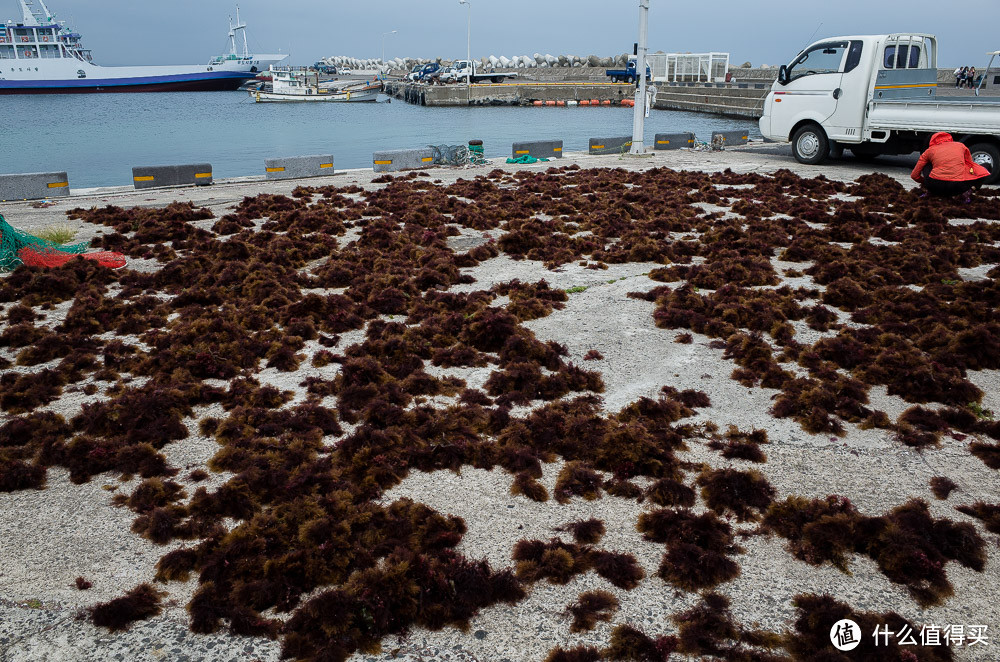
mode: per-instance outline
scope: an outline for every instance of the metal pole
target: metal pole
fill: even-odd
[[[648,15],[650,0],[639,0],[639,38],[636,59],[636,72],[637,84],[635,93],[632,144],[630,154],[641,154],[645,152],[644,141],[644,123],[646,107],[646,67],[648,32]]]
[[[381,63],[383,69],[385,65],[385,38],[389,35],[396,34],[399,30],[393,30],[389,32],[382,33],[382,54]]]
[[[468,62],[467,73],[467,86],[469,86],[471,94],[471,74],[472,70],[471,51],[471,3],[465,2],[468,7],[468,17],[467,40],[467,58]]]

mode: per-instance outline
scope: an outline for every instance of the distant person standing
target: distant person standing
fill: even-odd
[[[955,87],[959,89],[961,82],[962,67],[957,67],[954,72],[955,80]]]
[[[932,136],[927,150],[923,152],[911,174],[911,178],[922,185],[929,193],[937,196],[948,197],[964,194],[964,202],[970,202],[969,190],[980,180],[991,173],[984,167],[973,162],[970,151],[964,144],[955,142],[949,133],[939,132]]]
[[[968,66],[963,66],[959,75],[958,80],[958,87],[960,88],[964,87],[968,72]]]
[[[973,65],[969,70],[967,77],[967,83],[969,88],[974,88],[976,85],[976,70]]]

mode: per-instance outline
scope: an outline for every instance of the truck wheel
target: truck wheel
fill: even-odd
[[[504,79],[502,76],[495,76],[491,78],[491,82],[494,83],[502,83]]]
[[[821,163],[828,155],[830,150],[828,138],[823,130],[815,124],[807,124],[797,129],[792,138],[792,150],[796,160],[803,164],[814,165]]]
[[[975,143],[969,147],[973,161],[989,170],[991,175],[980,181],[985,184],[995,184],[1000,178],[1000,150],[994,143]]]

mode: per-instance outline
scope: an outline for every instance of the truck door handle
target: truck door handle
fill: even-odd
[[[841,88],[837,88],[833,91],[832,95],[834,99],[839,99],[842,93],[842,92]]]

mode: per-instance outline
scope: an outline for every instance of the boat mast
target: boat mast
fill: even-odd
[[[236,26],[232,27],[233,33],[233,54],[235,54],[235,31],[237,30],[242,31],[244,46],[243,57],[248,57],[249,55],[248,43],[247,39],[246,30],[247,25],[240,22],[239,7],[237,4],[236,11]]]
[[[22,9],[23,19],[23,24],[27,26],[37,26],[50,23],[52,21],[52,17],[43,0],[19,0]]]

